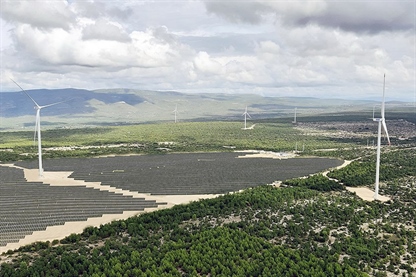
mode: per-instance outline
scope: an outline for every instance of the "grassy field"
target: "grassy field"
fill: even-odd
[[[190,151],[218,151],[230,149],[251,149],[277,151],[293,151],[297,142],[299,150],[304,145],[306,152],[318,149],[348,147],[352,146],[347,142],[342,143],[332,139],[316,136],[308,136],[297,130],[291,124],[279,123],[257,123],[252,130],[242,130],[243,124],[240,122],[184,122],[175,124],[171,123],[147,124],[111,127],[102,127],[79,129],[60,129],[46,130],[42,132],[42,144],[46,158],[50,152],[52,156],[73,156],[77,154],[84,156],[89,154],[93,155],[115,153],[152,153],[159,151],[166,151],[166,147],[173,151],[179,152]],[[0,149],[13,149],[13,153],[27,153],[35,155],[37,150],[33,142],[33,132],[21,131],[23,132],[2,132],[0,139]],[[78,147],[91,146],[102,146],[100,151],[87,149],[69,151],[47,150],[51,147],[70,147],[72,146]],[[1,156],[11,152],[0,151]],[[117,145],[120,147],[107,147],[111,145]],[[3,161],[8,159],[0,158]]]

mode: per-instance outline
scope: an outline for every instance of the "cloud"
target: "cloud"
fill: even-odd
[[[93,19],[106,18],[111,19],[125,20],[130,17],[133,13],[129,6],[125,5],[124,9],[119,7],[127,3],[128,5],[128,1],[124,1],[121,3],[117,1],[101,1],[93,0],[91,1],[75,1],[71,5],[71,9],[80,16],[87,18]]]
[[[161,27],[152,28],[151,30],[154,37],[154,38],[163,43],[172,44],[176,44],[177,42],[177,36],[171,34],[166,26],[159,26]]]
[[[12,1],[8,0],[2,1],[1,12],[1,16],[5,21],[28,24],[35,28],[41,28],[45,29],[54,28],[60,28],[68,30],[74,22],[74,15],[68,7],[67,1],[61,0],[57,0],[52,3],[49,1],[38,0],[28,1]]]
[[[385,31],[402,31],[414,29],[414,14],[408,11],[414,10],[414,3],[409,1],[385,2],[373,1],[329,2],[328,0],[327,7],[324,13],[299,18],[293,23],[303,25],[313,23],[328,27],[336,28],[340,28],[347,31],[370,33],[377,33]]]
[[[82,38],[85,40],[95,39],[102,40],[112,40],[122,42],[126,42],[130,41],[129,35],[117,24],[108,21],[104,19],[99,19],[92,24],[87,25],[82,32]]]
[[[261,23],[263,15],[269,12],[266,5],[260,3],[254,2],[227,1],[213,1],[207,0],[204,1],[206,6],[207,12],[217,15],[230,21],[235,23],[244,22],[254,24]]]
[[[384,31],[407,30],[412,30],[414,27],[414,14],[410,11],[414,11],[414,3],[410,1],[390,1],[385,2],[365,0],[363,1],[340,1],[318,0],[296,1],[249,1],[245,2],[229,0],[219,1],[204,0],[208,13],[215,14],[231,22],[242,22],[254,24],[258,24],[262,22],[265,17],[272,15],[283,24],[295,26],[306,26],[310,24],[315,24],[329,28],[339,28],[346,31],[376,33]]]
[[[16,44],[20,50],[39,62],[53,66],[60,65],[72,65],[92,67],[113,67],[117,68],[136,67],[153,67],[168,66],[183,55],[187,55],[186,47],[177,42],[168,32],[165,27],[162,33],[160,30],[148,29],[145,31],[135,31],[129,34],[125,33],[117,26],[101,20],[85,27],[79,26],[68,31],[61,29],[55,29],[47,31],[35,28],[25,24],[17,27],[14,33]],[[104,33],[106,29],[109,33]]]
[[[194,62],[195,69],[200,72],[204,74],[212,75],[216,75],[220,74],[223,70],[223,65],[219,62],[216,60],[211,58],[208,53],[204,52],[199,52],[197,56],[195,57]]]
[[[274,79],[270,75],[270,71],[268,70],[263,62],[259,61],[253,57],[245,56],[247,57],[233,57],[226,65],[226,80],[233,83],[239,84],[243,84],[249,86],[269,85],[274,83]]]

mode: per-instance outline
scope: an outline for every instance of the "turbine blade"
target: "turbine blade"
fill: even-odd
[[[37,111],[36,115],[35,124],[34,138],[33,141],[35,146],[35,144],[37,132],[38,127],[40,119],[39,121],[39,112],[41,111]]]
[[[35,145],[37,130],[37,121],[36,119],[35,126],[35,127],[33,139],[33,145]]]
[[[37,107],[40,107],[36,101],[22,88],[19,84],[12,79],[11,79],[24,93],[28,96]]]
[[[386,124],[384,118],[382,120],[382,124],[384,131],[387,137],[388,143],[390,145],[391,145],[390,138],[389,140],[389,135],[388,133]]]
[[[247,115],[250,119],[251,117],[248,112]]]
[[[52,106],[66,102],[70,101],[72,99],[68,100],[67,100],[54,103],[42,106],[37,106],[41,109],[42,108],[44,108]]]

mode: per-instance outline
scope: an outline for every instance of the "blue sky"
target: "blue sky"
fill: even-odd
[[[92,0],[33,0],[27,1],[1,0],[1,92],[18,90],[9,78],[15,79],[24,89],[71,87],[89,89],[112,88],[128,88],[152,90],[174,90],[183,92],[254,93],[270,96],[308,96],[329,98],[366,99],[377,99],[381,97],[383,74],[386,73],[386,97],[411,102],[415,101],[416,17],[416,1],[376,1],[372,0],[354,1],[305,0],[301,1],[238,1],[184,0],[180,1]]]

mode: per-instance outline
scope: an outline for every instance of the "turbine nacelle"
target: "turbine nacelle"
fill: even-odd
[[[244,116],[248,116],[250,119],[251,117],[248,112],[247,110],[247,106],[246,106],[245,111],[242,115]]]

